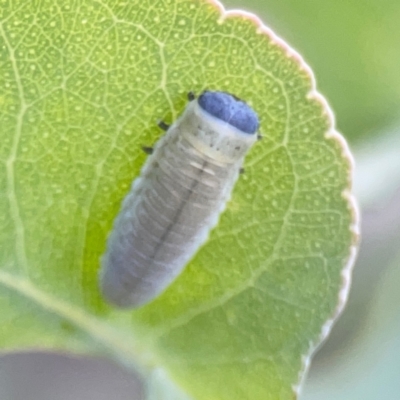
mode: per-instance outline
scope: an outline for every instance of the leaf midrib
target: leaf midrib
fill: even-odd
[[[29,280],[0,270],[0,285],[33,302],[45,311],[68,321],[85,334],[95,341],[110,355],[123,365],[127,365],[143,375],[147,375],[149,368],[156,363],[145,350],[136,342],[132,334],[128,334],[112,328],[110,326],[103,323],[97,318],[74,305],[72,305],[45,292],[36,286]]]

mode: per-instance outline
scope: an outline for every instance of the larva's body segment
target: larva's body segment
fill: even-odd
[[[245,154],[257,139],[258,117],[249,106],[228,94],[221,92],[204,92],[198,99],[191,101],[182,115],[169,129],[156,145],[153,154],[149,156],[138,179],[134,181],[130,192],[125,199],[108,240],[107,250],[102,259],[101,284],[102,293],[109,302],[119,307],[137,307],[151,300],[163,291],[175,278],[207,238],[210,231],[217,223],[239,174]],[[241,112],[250,119],[248,123],[239,117],[239,124],[234,120]]]

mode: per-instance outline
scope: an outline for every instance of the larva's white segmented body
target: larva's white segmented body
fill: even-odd
[[[240,172],[245,154],[257,140],[258,120],[257,114],[246,104],[228,93],[205,91],[198,98],[191,101],[181,116],[159,141],[142,169],[140,177],[134,181],[130,192],[125,199],[108,240],[106,252],[103,257],[100,284],[103,295],[112,304],[119,307],[137,307],[150,301],[162,292],[177,276],[207,238],[210,231],[217,223]]]

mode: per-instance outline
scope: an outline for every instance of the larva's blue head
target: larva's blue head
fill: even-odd
[[[245,133],[254,134],[258,130],[259,124],[258,116],[254,110],[244,102],[230,94],[225,92],[213,91],[205,91],[198,97],[198,102],[201,108],[216,118],[226,122],[237,129]]]

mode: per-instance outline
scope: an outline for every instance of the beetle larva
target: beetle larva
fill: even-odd
[[[112,304],[119,307],[137,307],[155,298],[173,281],[207,238],[210,231],[217,223],[237,179],[246,153],[257,139],[258,116],[246,103],[225,92],[204,91],[197,99],[190,98],[190,102],[181,116],[168,130],[155,146],[153,153],[148,158],[139,177],[133,183],[131,190],[125,199],[108,240],[106,252],[103,257],[100,284],[103,295]]]

